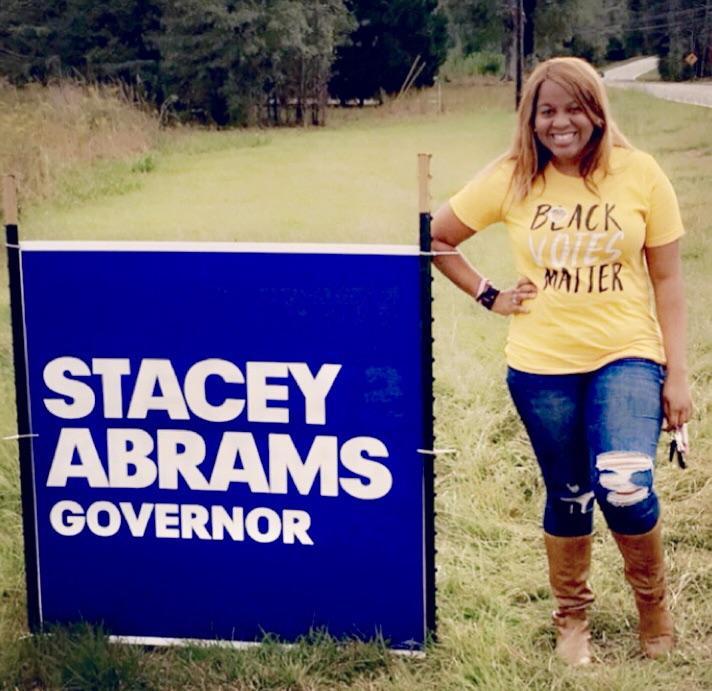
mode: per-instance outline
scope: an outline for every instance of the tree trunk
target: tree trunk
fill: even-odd
[[[701,35],[701,51],[699,56],[700,68],[699,77],[705,77],[712,73],[712,0],[706,0],[705,5],[705,10],[703,24]]]
[[[508,0],[503,0],[502,12],[503,26],[503,31],[501,48],[504,59],[504,71],[502,79],[506,81],[514,81],[516,70],[516,53],[514,13],[516,9],[516,1]]]
[[[537,0],[523,0],[524,21],[523,32],[523,49],[524,71],[530,71],[533,69],[535,62],[535,15]]]

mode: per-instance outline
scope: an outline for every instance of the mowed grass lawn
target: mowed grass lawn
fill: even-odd
[[[458,449],[455,455],[437,458],[438,641],[421,660],[390,655],[378,644],[337,645],[320,635],[289,650],[271,643],[245,652],[212,648],[144,649],[109,645],[98,631],[82,630],[24,640],[24,585],[17,460],[14,442],[0,444],[0,683],[9,688],[70,688],[401,689],[708,689],[712,687],[712,409],[712,312],[709,220],[712,216],[712,145],[709,138],[712,110],[662,102],[639,93],[612,93],[618,123],[636,145],[654,154],[675,183],[687,229],[684,257],[690,315],[690,365],[696,405],[689,470],[668,466],[661,442],[657,484],[664,503],[671,598],[680,644],[668,661],[649,662],[638,656],[633,599],[623,579],[621,560],[601,520],[597,521],[592,582],[597,598],[591,617],[596,660],[588,669],[567,670],[552,657],[554,635],[549,622],[554,605],[549,594],[540,522],[543,494],[532,453],[505,391],[503,348],[507,321],[476,307],[438,275],[434,283],[436,428],[438,446]],[[507,146],[514,121],[506,86],[445,93],[446,113],[436,116],[427,100],[405,104],[402,114],[380,111],[337,114],[325,130],[168,133],[160,149],[135,164],[108,164],[68,176],[54,201],[22,210],[21,233],[25,239],[101,239],[417,243],[416,153],[432,152],[432,191],[435,207],[458,189],[477,170]],[[494,229],[466,243],[463,250],[497,285],[514,280],[504,231]],[[2,435],[15,432],[7,294],[2,295]]]

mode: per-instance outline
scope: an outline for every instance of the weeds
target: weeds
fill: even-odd
[[[84,624],[78,624],[68,628],[52,628],[46,633],[25,638],[13,644],[3,652],[4,657],[15,657],[15,664],[4,669],[6,687],[60,689],[146,689],[152,687],[142,678],[141,649],[132,646],[110,645],[103,631]]]
[[[259,645],[238,650],[218,644],[190,645],[181,648],[145,649],[137,646],[111,642],[104,630],[84,623],[67,628],[53,627],[44,633],[13,642],[4,651],[3,688],[92,689],[160,689],[169,678],[172,688],[228,688],[248,691],[272,689],[276,691],[320,688],[327,689],[388,674],[394,665],[394,660],[383,640],[366,643],[358,641],[339,642],[320,630],[312,632],[288,647],[268,635]]]
[[[441,78],[447,81],[456,82],[484,76],[500,76],[504,70],[504,60],[501,53],[485,51],[472,53],[465,56],[452,51],[440,71]]]
[[[133,163],[131,167],[131,172],[136,173],[149,173],[156,169],[156,163],[155,158],[150,154],[146,154],[148,155],[143,156]]]
[[[34,85],[18,88],[0,81],[0,174],[16,174],[24,203],[29,204],[57,194],[59,181],[72,170],[95,162],[126,158],[145,153],[157,143],[159,132],[157,116],[136,107],[124,90],[118,87],[81,84],[67,81],[44,87]]]

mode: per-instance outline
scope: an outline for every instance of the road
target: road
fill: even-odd
[[[646,82],[636,81],[639,77],[653,69],[657,66],[658,57],[646,57],[619,66],[613,67],[605,71],[604,80],[607,85],[612,87],[634,89],[648,93],[654,96],[668,100],[712,108],[712,83],[685,82],[681,83],[667,82]]]

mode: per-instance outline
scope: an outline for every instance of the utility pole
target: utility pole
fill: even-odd
[[[523,73],[523,24],[524,20],[522,0],[513,0],[514,25],[515,33],[515,106],[518,109],[521,97]]]

